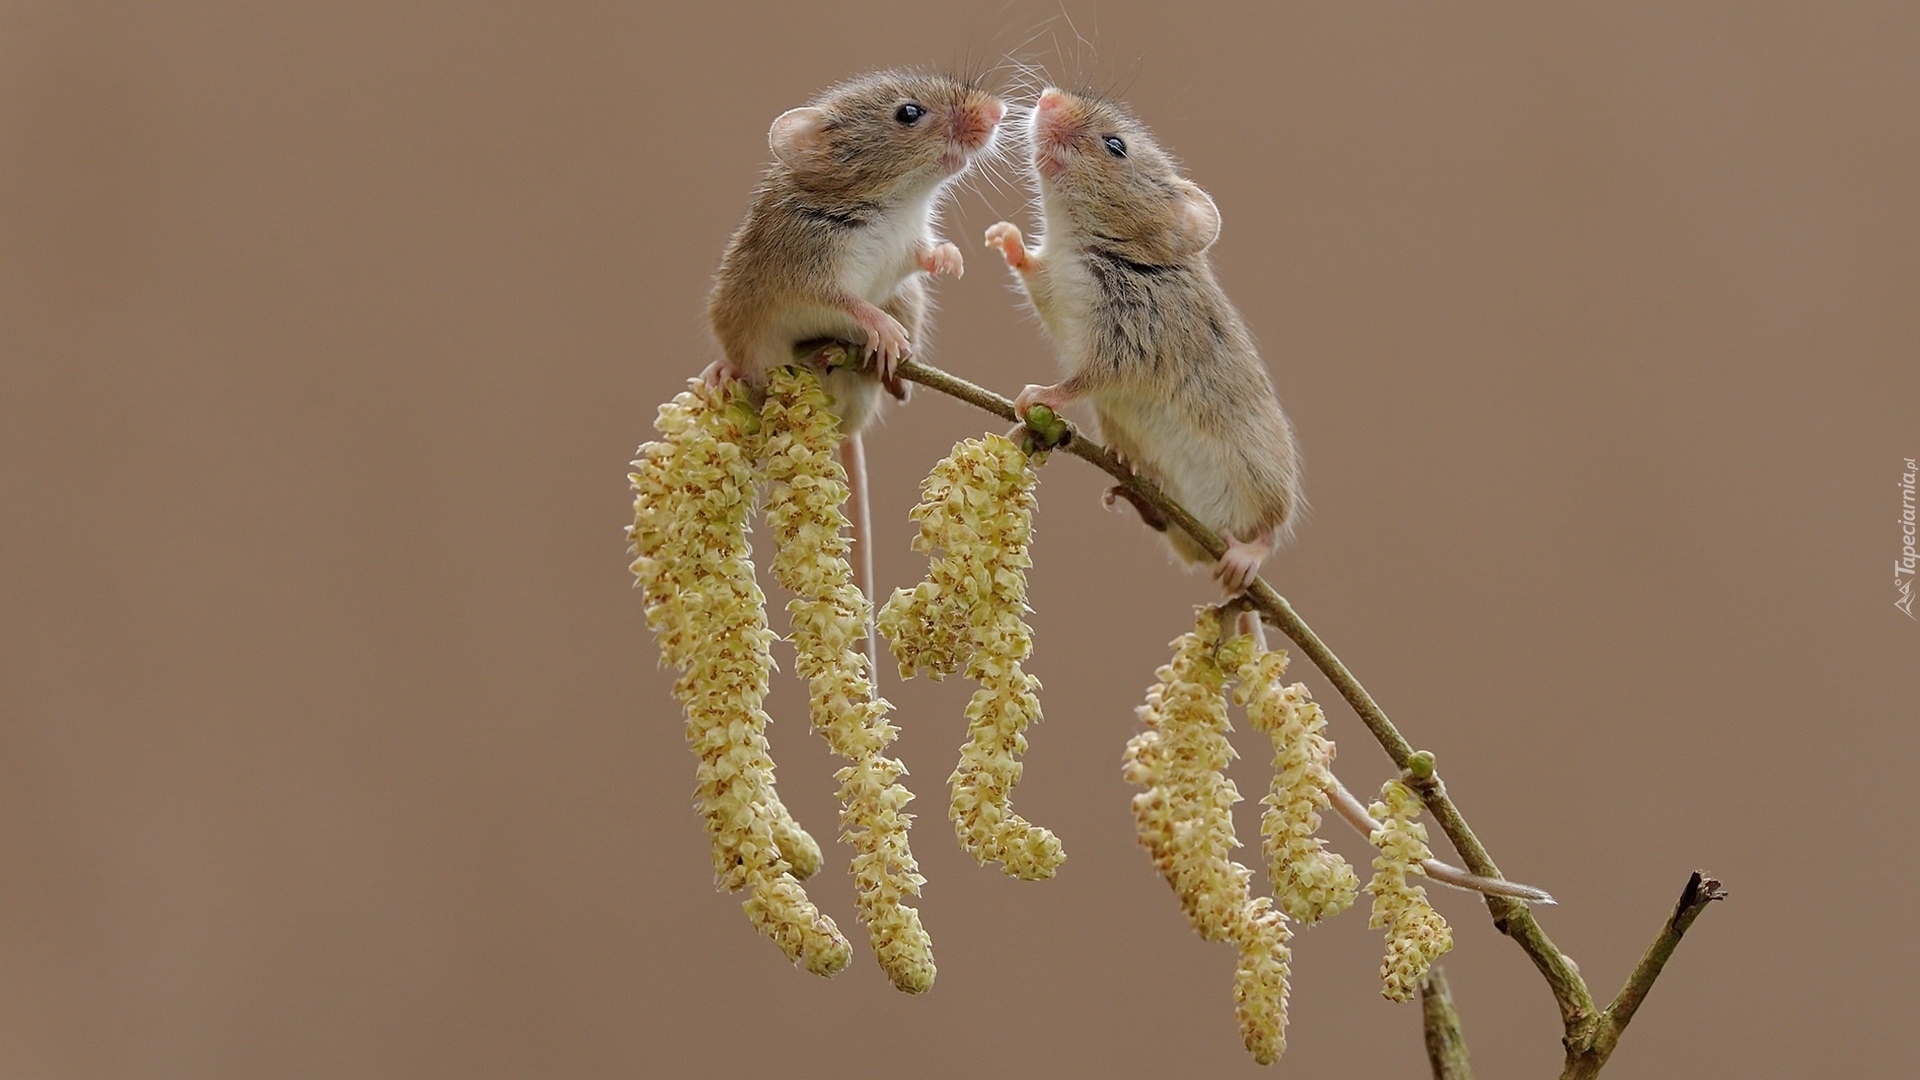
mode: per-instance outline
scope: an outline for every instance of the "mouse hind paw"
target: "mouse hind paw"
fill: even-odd
[[[718,359],[709,364],[702,372],[698,379],[710,389],[715,390],[723,389],[734,381],[743,381],[746,377],[744,371],[725,359]]]
[[[907,330],[894,316],[879,308],[860,300],[855,300],[848,305],[858,324],[865,332],[864,352],[866,359],[872,363],[875,374],[881,382],[889,384],[897,382],[896,370],[900,362],[910,354],[911,347]]]
[[[1037,405],[1044,405],[1057,415],[1060,411],[1061,407],[1076,399],[1076,395],[1067,390],[1062,384],[1047,386],[1028,384],[1016,397],[1013,404],[1016,416],[1024,421],[1030,409]]]
[[[1228,595],[1237,595],[1248,589],[1258,575],[1259,569],[1273,549],[1273,541],[1270,535],[1251,541],[1242,541],[1228,533],[1222,537],[1227,543],[1228,548],[1216,565],[1213,575]]]

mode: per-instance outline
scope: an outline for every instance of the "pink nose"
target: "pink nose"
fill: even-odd
[[[988,125],[997,125],[1005,115],[1005,105],[996,99],[988,102],[982,111]]]
[[[1043,91],[1038,102],[1038,108],[1042,111],[1050,110],[1059,106],[1062,99],[1062,93],[1058,89],[1050,87]]]

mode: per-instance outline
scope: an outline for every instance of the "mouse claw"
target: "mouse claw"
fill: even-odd
[[[944,273],[959,279],[964,275],[964,261],[960,249],[953,242],[943,242],[937,245],[921,247],[916,254],[916,261],[920,268],[929,274],[938,275]]]
[[[1002,221],[996,223],[988,228],[985,235],[985,246],[998,249],[1010,268],[1020,269],[1026,266],[1029,258],[1020,229],[1010,222]]]
[[[868,324],[867,329],[866,356],[874,361],[876,374],[883,383],[897,383],[896,367],[910,352],[910,344],[906,330],[897,320],[884,312],[876,312],[879,317]]]

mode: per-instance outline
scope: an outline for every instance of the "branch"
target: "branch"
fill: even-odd
[[[1597,1076],[1615,1048],[1623,1032],[1693,921],[1711,903],[1728,897],[1718,881],[1695,870],[1685,886],[1673,912],[1607,1009],[1567,1041],[1567,1060],[1562,1075],[1563,1080],[1577,1080]]]
[[[1524,902],[1493,894],[1484,897],[1496,927],[1519,945],[1547,981],[1561,1013],[1569,1056],[1563,1079],[1597,1076],[1625,1027],[1687,928],[1708,903],[1725,897],[1717,882],[1695,873],[1672,916],[1614,1001],[1600,1015],[1577,966],[1550,941]],[[1351,672],[1282,597],[1258,577],[1243,596],[1270,623],[1292,640],[1334,685],[1423,800],[1471,873],[1490,880],[1504,877],[1445,790],[1429,753],[1415,751]],[[1112,476],[1136,506],[1185,531],[1199,547],[1216,560],[1226,552],[1226,542],[1151,482],[1137,476],[1102,446],[1080,435],[1068,422],[1037,406],[1025,421],[1043,447],[1067,450]],[[971,382],[914,361],[904,361],[897,370],[900,377],[967,402],[1004,419],[1019,423],[1011,401]],[[796,347],[796,358],[819,363],[824,355],[815,341]],[[859,362],[860,350],[843,344],[839,362]]]
[[[1425,1043],[1435,1080],[1472,1080],[1472,1071],[1459,1017],[1441,966],[1434,965],[1420,985]]]
[[[1451,800],[1432,767],[1431,755],[1417,754],[1362,685],[1286,601],[1262,579],[1256,578],[1245,597],[1273,625],[1294,642],[1341,693],[1394,763],[1405,772],[1472,874],[1494,880],[1504,876]],[[1485,899],[1497,928],[1517,942],[1548,981],[1568,1030],[1588,1019],[1596,1009],[1589,991],[1573,963],[1547,937],[1523,902],[1490,895]],[[1065,420],[1030,415],[1038,432],[1062,449],[1100,468],[1168,523],[1183,530],[1214,559],[1227,551],[1222,539],[1150,481],[1138,476],[1099,444],[1082,436]],[[1007,420],[1018,422],[1011,401],[974,383],[917,362],[907,360],[897,369],[901,377],[962,400]]]
[[[1486,902],[1497,929],[1516,941],[1548,982],[1561,1013],[1563,1026],[1570,1032],[1590,1018],[1596,1008],[1590,993],[1575,964],[1552,943],[1524,904],[1503,897],[1486,896]],[[1407,782],[1419,790],[1437,822],[1473,873],[1498,879],[1503,876],[1448,795],[1438,775],[1430,772],[1423,776],[1411,769]]]

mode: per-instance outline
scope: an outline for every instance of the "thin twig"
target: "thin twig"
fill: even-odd
[[[1718,881],[1694,870],[1671,914],[1608,1008],[1567,1040],[1567,1059],[1562,1075],[1563,1080],[1581,1080],[1597,1076],[1611,1055],[1625,1029],[1693,921],[1710,903],[1727,898]]]
[[[1472,1080],[1472,1071],[1459,1016],[1442,969],[1439,965],[1432,966],[1420,985],[1425,1043],[1435,1080]]]

